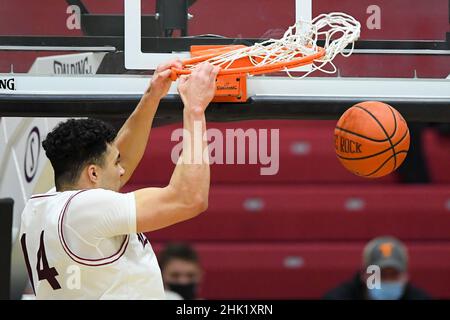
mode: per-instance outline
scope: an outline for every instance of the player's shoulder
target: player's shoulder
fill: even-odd
[[[95,189],[90,189],[78,190],[69,197],[64,205],[64,212],[69,220],[75,223],[92,219],[93,215],[99,218],[113,215],[117,212],[130,212],[129,208],[133,208],[134,203],[134,199],[131,194],[125,194],[110,190],[97,188]],[[71,213],[76,212],[76,215]]]
[[[113,204],[122,199],[130,196],[131,195],[118,192],[111,190],[99,188],[93,189],[87,189],[79,190],[73,193],[70,198],[69,201],[75,204],[80,204],[90,206],[100,206],[109,205]]]
[[[37,193],[32,195],[29,200],[46,200],[56,196],[60,194],[60,193],[55,190],[57,189],[53,187],[53,188],[44,193]]]
[[[25,212],[29,211],[33,211],[37,208],[41,208],[49,205],[61,202],[65,202],[65,199],[61,192],[58,192],[54,189],[52,189],[45,193],[38,193],[31,195],[27,202],[26,203],[23,211]]]
[[[90,189],[85,189],[76,191],[77,196],[79,195],[85,197],[97,198],[99,197],[114,198],[126,195],[126,193],[123,193],[107,189],[99,188],[94,188]]]
[[[111,190],[99,188],[94,188],[90,189],[72,190],[68,191],[58,192],[54,189],[50,190],[46,193],[42,194],[36,194],[30,197],[29,201],[27,203],[27,207],[34,207],[37,205],[59,202],[64,206],[70,207],[70,209],[88,209],[91,211],[96,208],[101,210],[103,208],[119,204],[125,201],[128,203],[131,199],[133,193],[121,193]]]

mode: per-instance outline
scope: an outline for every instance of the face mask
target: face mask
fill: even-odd
[[[186,300],[191,300],[196,298],[197,292],[197,283],[193,282],[192,283],[184,284],[166,283],[168,289],[180,295]]]
[[[379,289],[373,288],[375,289],[368,289],[368,295],[371,300],[399,300],[403,294],[406,283],[402,281],[396,281],[394,282],[381,282],[381,288]]]

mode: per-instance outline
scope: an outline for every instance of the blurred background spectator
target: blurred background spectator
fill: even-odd
[[[408,265],[409,262],[407,249],[404,244],[394,237],[378,237],[369,242],[364,249],[362,270],[357,272],[353,278],[341,284],[337,287],[325,294],[325,299],[340,300],[417,300],[430,299],[429,295],[421,289],[415,287],[409,282]],[[368,278],[374,274],[368,268],[371,266],[378,266],[380,269],[380,281],[379,289],[368,284],[376,284]]]
[[[202,271],[199,259],[197,254],[193,248],[187,244],[183,243],[171,243],[162,249],[159,255],[159,262],[168,299],[174,300],[179,299],[185,299],[187,300],[198,299],[198,290],[200,282],[202,278]]]

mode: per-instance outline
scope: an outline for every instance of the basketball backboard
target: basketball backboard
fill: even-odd
[[[449,7],[448,0],[434,0],[432,6],[423,2],[403,0],[378,2],[350,0],[337,2],[328,0],[285,0],[276,2],[268,0],[231,1],[143,0],[111,0],[106,3],[101,0],[40,1],[31,3],[23,0],[5,0],[0,10],[0,26],[3,34],[0,38],[0,113],[7,115],[82,115],[86,111],[80,102],[86,99],[97,105],[108,104],[108,112],[103,107],[99,113],[127,115],[147,85],[149,76],[159,63],[177,57],[188,58],[191,45],[253,44],[271,38],[280,38],[289,26],[300,20],[308,21],[322,13],[344,12],[356,18],[361,23],[361,34],[350,57],[339,56],[335,59],[336,73],[328,74],[318,71],[301,80],[291,80],[283,72],[248,78],[248,108],[230,105],[226,111],[222,108],[211,108],[210,117],[216,120],[234,120],[244,118],[336,118],[355,101],[374,99],[390,102],[397,106],[409,121],[450,121],[449,93],[450,60]],[[164,103],[170,105],[161,118],[171,117],[179,107],[175,83]],[[65,105],[64,109],[49,107],[48,100]],[[434,108],[432,114],[421,109],[424,105]],[[96,108],[89,108],[90,112],[97,113]]]

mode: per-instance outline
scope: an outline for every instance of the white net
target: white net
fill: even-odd
[[[350,15],[343,13],[335,12],[337,13],[321,14],[309,22],[303,21],[298,22],[287,30],[281,39],[270,39],[252,46],[238,49],[227,52],[206,60],[207,61],[224,69],[228,69],[237,59],[247,58],[255,67],[293,61],[292,60],[316,54],[322,50],[317,43],[319,39],[324,41],[324,55],[312,61],[310,70],[305,72],[298,78],[302,78],[317,70],[327,73],[335,73],[337,69],[332,61],[339,53],[346,57],[352,54],[354,43],[359,37],[360,33],[360,23]],[[351,43],[351,48],[347,54],[344,53],[344,49]],[[287,67],[282,70],[286,72],[288,76],[293,77]],[[191,69],[195,65],[186,65],[186,68]]]

